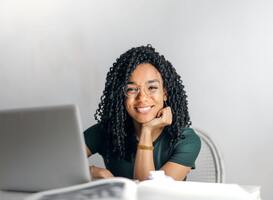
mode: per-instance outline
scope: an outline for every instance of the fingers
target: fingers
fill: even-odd
[[[89,170],[91,177],[95,177],[95,168],[97,168],[93,165],[91,166],[89,166]]]
[[[172,112],[170,107],[166,107],[164,108],[158,112],[158,117],[159,115],[162,120],[162,123],[164,123],[164,125],[170,125],[172,122]]]
[[[163,109],[161,109],[157,114],[156,118],[158,118],[162,117],[163,113]]]
[[[92,177],[97,178],[108,178],[113,177],[113,174],[108,170],[103,168],[97,167],[93,165],[89,167],[90,173]]]
[[[148,122],[143,124],[142,126],[146,129],[152,130],[160,127],[164,127],[168,125],[171,125],[172,121],[172,112],[170,107],[166,107],[157,112],[156,118],[155,118]]]

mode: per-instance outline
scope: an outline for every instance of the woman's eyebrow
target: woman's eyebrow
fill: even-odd
[[[152,83],[156,82],[160,83],[161,82],[157,79],[152,79],[154,80],[149,80],[145,82],[148,83]],[[137,84],[135,82],[131,81],[130,81],[126,84]]]
[[[161,82],[157,79],[153,79],[155,80],[150,80],[145,83],[152,83],[156,82],[160,83]]]
[[[128,82],[126,83],[128,84],[135,84],[135,82],[130,81]]]

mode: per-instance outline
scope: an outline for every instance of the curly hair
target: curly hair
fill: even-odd
[[[132,119],[127,112],[124,105],[125,96],[123,92],[123,88],[127,83],[131,74],[139,64],[148,63],[153,65],[161,74],[163,81],[163,87],[166,89],[168,97],[167,101],[167,105],[170,106],[173,114],[173,122],[167,128],[171,138],[170,143],[171,146],[178,138],[182,136],[181,129],[190,126],[191,123],[188,111],[188,106],[187,98],[181,78],[177,73],[175,69],[170,62],[157,52],[155,50],[151,45],[148,45],[132,48],[121,55],[112,66],[107,74],[105,86],[101,100],[94,116],[97,121],[103,125],[107,133],[106,142],[107,147],[106,152],[106,159],[110,156],[115,156],[120,159],[124,158],[128,156],[131,157],[135,152],[135,146],[132,142],[136,136],[135,135],[132,126]]]

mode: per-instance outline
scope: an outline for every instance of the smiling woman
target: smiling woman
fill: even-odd
[[[163,107],[163,102],[167,100],[167,96],[166,91],[163,87],[163,81],[161,76],[157,69],[152,65],[148,63],[143,64],[139,64],[133,72],[130,77],[127,85],[125,90],[125,94],[127,97],[125,100],[125,106],[128,113],[133,120],[135,127],[141,124],[148,122],[157,117],[158,113]]]
[[[155,170],[164,170],[166,175],[170,176],[176,180],[184,180],[190,170],[195,168],[195,161],[199,153],[201,145],[200,139],[189,126],[191,124],[188,112],[186,95],[182,81],[172,64],[156,51],[151,45],[133,48],[121,55],[113,65],[107,75],[104,92],[94,118],[99,122],[85,131],[85,138],[88,156],[97,153],[101,154],[104,160],[107,169],[91,166],[90,169],[92,176],[98,178],[105,178],[115,176],[120,176],[134,179],[143,180],[147,179],[150,171]]]

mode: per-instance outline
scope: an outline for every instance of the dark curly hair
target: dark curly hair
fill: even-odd
[[[182,81],[172,64],[156,51],[151,45],[132,48],[120,56],[113,65],[107,75],[105,86],[101,100],[94,116],[97,121],[103,125],[107,133],[107,139],[106,159],[110,156],[115,156],[120,159],[128,156],[131,157],[135,152],[136,146],[132,144],[132,142],[136,136],[133,130],[132,123],[132,119],[127,112],[124,105],[125,96],[123,92],[123,88],[126,84],[131,74],[139,64],[146,63],[152,64],[161,74],[163,81],[163,85],[167,92],[168,99],[167,100],[167,105],[170,106],[173,114],[173,123],[169,126],[167,128],[171,138],[170,143],[171,146],[181,135],[181,129],[191,125],[187,104],[187,98]]]

